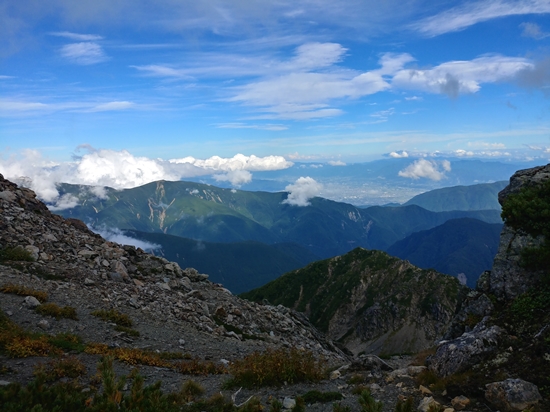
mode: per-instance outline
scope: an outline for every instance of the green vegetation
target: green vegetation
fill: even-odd
[[[380,401],[376,401],[372,396],[369,391],[365,390],[359,395],[358,401],[361,407],[362,412],[382,412],[383,408],[383,403]]]
[[[42,303],[48,300],[48,296],[47,292],[41,291],[36,290],[22,285],[8,283],[0,287],[0,292],[20,295],[23,296],[31,296],[35,297],[38,301]]]
[[[128,327],[132,327],[132,322],[129,316],[125,314],[119,312],[113,309],[108,310],[97,310],[91,313],[92,315],[97,317],[105,321],[114,323],[119,326]]]
[[[326,376],[325,365],[326,361],[315,359],[314,355],[309,351],[302,351],[294,348],[273,350],[269,349],[262,353],[255,352],[242,359],[234,362],[230,365],[229,372],[234,376],[224,384],[227,388],[240,386],[248,388],[267,386],[281,386],[286,383],[291,384],[302,382],[318,382]]]
[[[67,306],[61,307],[54,303],[45,303],[35,308],[36,312],[41,314],[41,315],[54,317],[58,320],[62,318],[72,319],[74,320],[78,320],[76,309],[72,307]]]
[[[539,184],[531,186],[525,186],[517,193],[509,195],[503,205],[501,215],[506,224],[515,229],[521,231],[534,237],[544,236],[542,246],[525,248],[522,253],[522,264],[528,268],[535,269],[547,269],[550,265],[550,179]]]
[[[10,247],[0,248],[0,263],[10,262],[24,261],[31,262],[35,260],[30,252],[21,246],[16,246],[14,247]]]

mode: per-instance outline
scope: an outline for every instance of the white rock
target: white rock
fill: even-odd
[[[283,401],[283,408],[287,409],[291,409],[295,407],[296,406],[296,402],[295,399],[285,397]]]
[[[24,303],[25,305],[30,308],[35,308],[39,306],[40,306],[40,302],[33,296],[27,296],[26,298],[25,296]]]
[[[341,377],[341,372],[339,370],[335,370],[330,373],[330,380],[335,380]]]

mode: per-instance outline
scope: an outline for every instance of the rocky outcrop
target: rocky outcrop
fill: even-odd
[[[242,295],[249,299],[259,301],[263,299],[304,312],[315,326],[327,333],[329,338],[340,343],[355,355],[362,353],[384,354],[416,352],[431,346],[443,337],[467,288],[460,285],[456,278],[441,274],[433,270],[423,270],[406,261],[393,257],[381,251],[356,248],[347,254],[311,264],[304,268],[291,272],[264,286]]]
[[[528,246],[538,246],[543,239],[537,239],[513,229],[505,224],[501,235],[499,248],[494,260],[493,267],[484,286],[485,291],[492,294],[501,300],[512,299],[520,295],[535,285],[540,278],[541,273],[527,270],[519,265],[521,250]],[[517,171],[510,179],[509,185],[498,194],[499,203],[502,205],[511,194],[517,193],[524,187],[535,186],[550,178],[550,164],[548,165]]]
[[[502,329],[497,326],[487,326],[488,317],[483,320],[470,332],[466,332],[458,338],[453,340],[440,342],[436,354],[427,360],[429,369],[433,371],[438,375],[444,377],[467,370],[477,363],[486,358],[497,351],[499,339],[503,333]]]

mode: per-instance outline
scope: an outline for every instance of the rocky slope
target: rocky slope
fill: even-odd
[[[0,329],[13,324],[51,340],[60,336],[79,336],[85,344],[111,351],[120,350],[124,353],[145,353],[150,355],[180,354],[191,363],[211,362],[217,367],[230,364],[254,352],[280,348],[296,348],[310,351],[317,357],[324,357],[332,368],[341,367],[321,382],[252,389],[223,389],[228,375],[203,374],[193,375],[170,368],[141,362],[138,366],[147,386],[159,380],[165,392],[179,391],[183,382],[191,379],[205,387],[205,398],[219,393],[240,405],[252,396],[257,396],[265,407],[275,398],[292,405],[293,400],[309,391],[335,392],[343,396],[341,404],[355,410],[360,410],[354,390],[360,384],[366,385],[377,399],[383,401],[385,412],[393,411],[398,398],[412,397],[418,405],[423,395],[412,376],[422,371],[423,367],[406,368],[411,359],[398,356],[385,361],[365,356],[352,361],[311,325],[305,316],[281,306],[260,305],[236,297],[221,285],[210,282],[206,276],[193,269],[182,269],[176,264],[134,248],[109,242],[89,231],[83,223],[51,214],[30,190],[18,187],[0,176],[0,309]],[[11,358],[2,349],[3,341],[0,333],[0,389],[11,383],[27,384],[33,380],[37,367],[45,367],[61,360],[82,363],[86,372],[78,378],[83,391],[90,391],[97,384],[96,371],[101,355],[67,348],[59,359],[21,354]],[[47,303],[75,309],[75,318],[57,318],[39,313],[40,302],[30,295],[38,292],[47,294]],[[132,319],[132,329],[119,329],[113,322],[106,322],[91,313],[101,309],[106,310],[114,309]],[[117,375],[131,375],[136,362],[128,362],[115,361],[114,368]],[[332,403],[311,402],[307,410],[332,411]],[[27,288],[23,294],[12,293],[18,286]],[[32,256],[29,262],[19,256]],[[68,378],[60,378],[59,382],[66,383]]]
[[[280,304],[304,312],[314,324],[332,339],[339,342],[355,355],[362,353],[390,354],[397,353],[414,353],[432,346],[437,340],[442,338],[452,318],[457,311],[466,288],[461,287],[457,279],[431,270],[422,270],[405,261],[392,257],[381,251],[372,251],[358,248],[345,255],[310,264],[304,268],[288,273],[264,286],[242,295],[257,302],[266,299],[273,304]]]

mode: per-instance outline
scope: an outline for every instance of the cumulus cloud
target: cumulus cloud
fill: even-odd
[[[81,65],[90,65],[102,62],[108,59],[102,48],[99,44],[92,42],[80,42],[65,45],[60,50],[61,56],[75,63]]]
[[[191,177],[212,175],[219,180],[225,180],[237,187],[250,181],[253,171],[282,170],[294,164],[279,156],[268,156],[264,157],[237,155],[231,158],[224,158],[217,156],[206,159],[198,159],[191,157],[168,161],[135,156],[125,150],[118,151],[103,149],[97,150],[87,145],[80,145],[76,151],[87,151],[83,155],[77,156],[70,162],[53,162],[45,158],[37,150],[26,150],[8,157],[0,157],[0,172],[7,178],[14,181],[24,181],[26,185],[36,192],[39,198],[56,208],[67,208],[72,203],[66,197],[60,204],[59,193],[55,184],[66,183],[94,186],[89,190],[96,196],[103,199],[106,194],[105,187],[120,189],[137,187],[154,181],[163,180],[175,181]]]
[[[444,160],[441,162],[437,162],[432,160],[420,159],[407,166],[404,170],[399,171],[398,175],[402,177],[416,179],[423,178],[427,178],[431,180],[438,181],[446,177],[444,172],[449,172],[451,169],[451,165],[448,160]]]
[[[524,58],[509,57],[498,55],[478,57],[470,61],[453,61],[447,62],[430,69],[403,69],[398,71],[392,79],[392,87],[396,88],[418,90],[432,93],[445,94],[454,99],[462,94],[477,93],[483,83],[493,83],[513,79],[521,73],[530,74],[534,71],[534,64]],[[534,75],[529,77],[538,77]]]
[[[409,153],[403,150],[398,152],[392,151],[394,152],[389,153],[389,156],[393,158],[405,158],[409,157]]]
[[[160,245],[148,242],[133,238],[127,235],[119,229],[115,228],[108,228],[104,227],[100,228],[96,228],[88,226],[90,230],[102,236],[104,239],[124,245],[129,245],[137,247],[135,248],[140,248],[146,251],[150,251],[162,248]]]
[[[457,149],[459,150],[455,150],[454,154],[459,157],[473,156],[475,154],[471,151],[467,151],[462,149]]]
[[[249,171],[245,170],[233,170],[235,171],[230,171],[225,174],[217,174],[212,177],[217,181],[226,181],[230,182],[233,187],[239,187],[243,185],[252,181],[252,175]]]
[[[312,178],[308,176],[308,177],[299,177],[294,184],[287,185],[285,189],[288,193],[288,197],[281,203],[302,207],[309,206],[310,204],[309,200],[319,194],[323,186]]]
[[[254,155],[248,156],[242,154],[238,154],[231,158],[222,158],[218,156],[213,156],[207,159],[197,159],[193,157],[188,157],[177,159],[172,159],[168,162],[175,164],[189,164],[197,167],[219,171],[235,171],[240,170],[257,171],[280,170],[291,167],[294,163],[287,161],[283,156],[274,156],[258,157]]]

